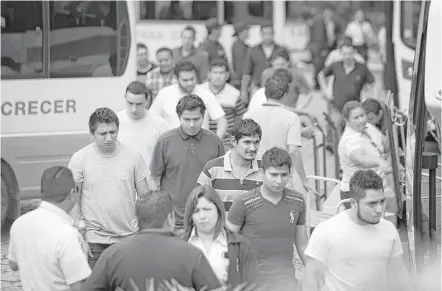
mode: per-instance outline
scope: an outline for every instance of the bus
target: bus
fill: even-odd
[[[422,261],[420,248],[422,248],[421,239],[422,228],[421,223],[421,206],[423,194],[429,192],[428,184],[424,185],[423,178],[422,156],[424,151],[438,154],[438,176],[440,176],[440,152],[442,93],[442,74],[441,61],[442,41],[440,33],[441,24],[441,12],[442,6],[440,1],[422,1],[419,20],[417,24],[414,60],[412,71],[412,79],[408,110],[407,141],[405,166],[406,164],[406,200],[407,222],[409,249],[409,259],[411,271],[416,275],[421,267],[418,261]],[[428,132],[433,138],[428,139]],[[435,199],[440,206],[440,200]]]
[[[134,7],[126,1],[1,1],[1,8],[1,198],[1,216],[2,224],[8,217],[14,219],[19,215],[19,199],[40,198],[40,181],[43,170],[54,165],[67,165],[72,154],[92,141],[88,127],[89,116],[97,107],[108,107],[115,111],[124,109],[124,95],[127,85],[136,79],[136,48]]]
[[[236,22],[241,21],[251,25],[247,44],[251,46],[257,44],[261,41],[259,25],[265,22],[272,21],[274,28],[275,40],[278,44],[283,45],[299,60],[309,62],[311,57],[306,49],[309,41],[309,21],[314,17],[319,17],[325,7],[332,7],[346,23],[356,9],[364,9],[364,11],[383,11],[382,1],[271,1],[175,1],[133,1],[137,17],[137,41],[146,45],[149,50],[149,58],[155,61],[155,53],[158,48],[163,46],[174,48],[181,45],[180,34],[185,25],[192,25],[196,31],[196,43],[199,44],[205,40],[207,33],[203,22],[210,18],[217,18],[219,22],[225,24],[219,41],[225,50],[229,60],[231,60],[231,48],[234,41],[232,24]]]

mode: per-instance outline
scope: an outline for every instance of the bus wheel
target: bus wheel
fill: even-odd
[[[1,181],[1,225],[2,227],[5,221],[8,216],[9,204],[10,204],[9,193],[8,188],[2,176]]]

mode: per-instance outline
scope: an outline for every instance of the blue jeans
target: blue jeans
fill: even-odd
[[[112,245],[110,244],[91,243],[89,243],[90,250],[92,254],[93,257],[88,256],[88,262],[91,269],[93,269],[96,263],[101,255],[104,251],[106,249],[110,246]]]

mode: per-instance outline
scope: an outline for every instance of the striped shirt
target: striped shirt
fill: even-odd
[[[228,211],[235,198],[242,194],[259,187],[262,183],[262,174],[260,170],[261,161],[256,159],[252,161],[252,165],[243,180],[241,180],[233,175],[232,166],[230,157],[234,150],[230,150],[223,156],[209,161],[205,166],[198,179],[198,184],[212,186],[218,193],[224,203],[225,210]]]
[[[205,82],[200,86],[208,90],[213,93],[216,97],[221,106],[225,113],[226,118],[228,123],[227,133],[223,139],[223,143],[230,143],[230,134],[233,128],[234,123],[238,120],[241,120],[244,113],[246,112],[247,108],[240,98],[240,92],[236,88],[226,82],[225,86],[218,92],[213,92],[210,90],[209,83]],[[209,128],[212,132],[216,132],[217,128],[217,124],[215,120],[210,120]]]

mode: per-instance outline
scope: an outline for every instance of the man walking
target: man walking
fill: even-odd
[[[158,67],[148,72],[146,76],[146,86],[151,92],[153,99],[155,99],[159,91],[163,88],[177,83],[177,78],[175,74],[174,69],[173,53],[168,47],[162,47],[157,50],[156,55]]]
[[[279,148],[272,148],[264,153],[262,161],[263,182],[262,186],[241,195],[235,199],[229,212],[227,220],[227,227],[235,232],[241,231],[242,235],[248,239],[257,258],[260,275],[260,282],[266,285],[268,291],[295,291],[297,285],[293,263],[294,243],[302,261],[305,262],[304,251],[307,245],[306,216],[306,207],[303,195],[285,187],[289,180],[292,160],[288,152]]]
[[[227,61],[227,56],[225,51],[221,44],[219,43],[219,39],[221,35],[222,31],[222,25],[218,22],[217,18],[211,18],[206,21],[205,26],[207,30],[207,38],[204,42],[200,44],[199,49],[205,51],[208,56],[209,63],[213,61],[214,59],[221,58]]]
[[[231,150],[227,151],[225,155],[209,161],[205,166],[198,179],[198,184],[203,185],[210,185],[216,190],[224,203],[225,210],[229,211],[231,205],[235,198],[244,193],[258,187],[262,184],[261,161],[256,159],[257,152],[260,144],[262,133],[260,126],[254,121],[250,119],[243,119],[235,123],[232,129],[230,140],[233,147]]]
[[[305,252],[307,259],[304,272],[303,290],[314,291],[324,290],[329,291],[335,290],[344,291],[362,290],[367,291],[388,291],[411,290],[411,283],[403,259],[403,251],[398,231],[391,222],[382,218],[385,202],[382,178],[371,170],[361,170],[356,172],[350,181],[350,192],[352,196],[351,209],[342,212],[318,225],[313,232]],[[319,286],[318,282],[324,282],[325,286]]]
[[[89,121],[89,130],[95,141],[73,154],[68,167],[73,171],[75,182],[81,191],[79,206],[74,215],[86,223],[85,239],[89,244],[92,256],[89,257],[89,263],[92,268],[104,250],[112,244],[120,241],[138,231],[138,224],[135,214],[135,202],[138,195],[148,192],[147,180],[148,170],[143,158],[140,154],[122,142],[118,141],[119,120],[117,116],[110,108],[98,108],[91,115]]]
[[[227,150],[232,148],[232,144],[230,142],[230,135],[233,125],[236,121],[241,120],[243,115],[246,111],[246,106],[240,98],[240,92],[231,85],[227,83],[229,76],[229,69],[227,61],[223,59],[214,59],[211,63],[208,78],[208,82],[203,83],[201,87],[211,92],[215,95],[225,114],[227,121],[227,132],[223,139],[225,149]],[[216,121],[211,120],[209,127],[212,132],[217,132],[217,125]]]
[[[150,166],[152,178],[153,188],[168,192],[172,195],[176,217],[176,229],[182,229],[183,225],[184,207],[188,196],[193,189],[197,182],[198,177],[207,162],[213,159],[224,155],[225,152],[222,141],[214,133],[202,128],[203,121],[206,107],[202,99],[194,94],[189,94],[180,99],[176,107],[176,113],[180,121],[180,126],[165,133],[158,139],[154,149],[153,155]]]
[[[202,251],[183,240],[174,236],[173,232],[175,223],[174,206],[170,194],[162,191],[155,191],[140,197],[135,206],[137,218],[140,226],[140,231],[132,237],[105,250],[96,265],[91,275],[84,284],[83,291],[113,290],[134,290],[133,284],[137,286],[137,290],[159,290],[159,285],[168,286],[169,281],[174,280],[182,287],[191,288],[195,290],[200,290],[204,287],[212,290],[221,286],[208,261]],[[149,289],[148,283],[152,284],[155,288]],[[166,288],[162,290],[170,290]]]
[[[169,126],[163,118],[145,109],[150,107],[152,103],[152,96],[143,83],[136,81],[134,82],[130,83],[126,90],[125,99],[126,105],[126,109],[117,114],[120,124],[119,128],[118,139],[125,144],[131,147],[142,155],[146,164],[149,166],[154,146],[159,136],[168,130]]]
[[[186,61],[176,64],[175,73],[178,79],[178,83],[164,88],[160,91],[154,101],[150,110],[164,118],[169,123],[171,127],[177,127],[181,124],[175,110],[180,98],[188,94],[194,94],[200,97],[203,101],[207,109],[207,117],[205,114],[203,121],[203,129],[209,129],[209,117],[217,123],[217,132],[218,137],[223,138],[227,128],[227,120],[224,112],[220,104],[212,92],[197,84],[196,73],[196,69],[192,62]]]
[[[84,280],[90,275],[91,271],[87,261],[86,245],[80,233],[74,226],[74,220],[69,214],[77,202],[79,193],[74,181],[72,173],[67,167],[55,166],[44,170],[41,181],[42,201],[38,208],[20,217],[13,223],[10,231],[9,262],[12,270],[19,271],[22,284],[24,291],[45,290],[63,291],[68,290],[78,291],[82,290]]]
[[[232,85],[239,90],[241,89],[241,81],[243,73],[244,64],[248,50],[249,50],[249,46],[245,43],[249,36],[249,25],[243,22],[237,22],[233,24],[234,33],[232,37],[237,37],[232,46],[232,69],[233,69],[231,81]]]

